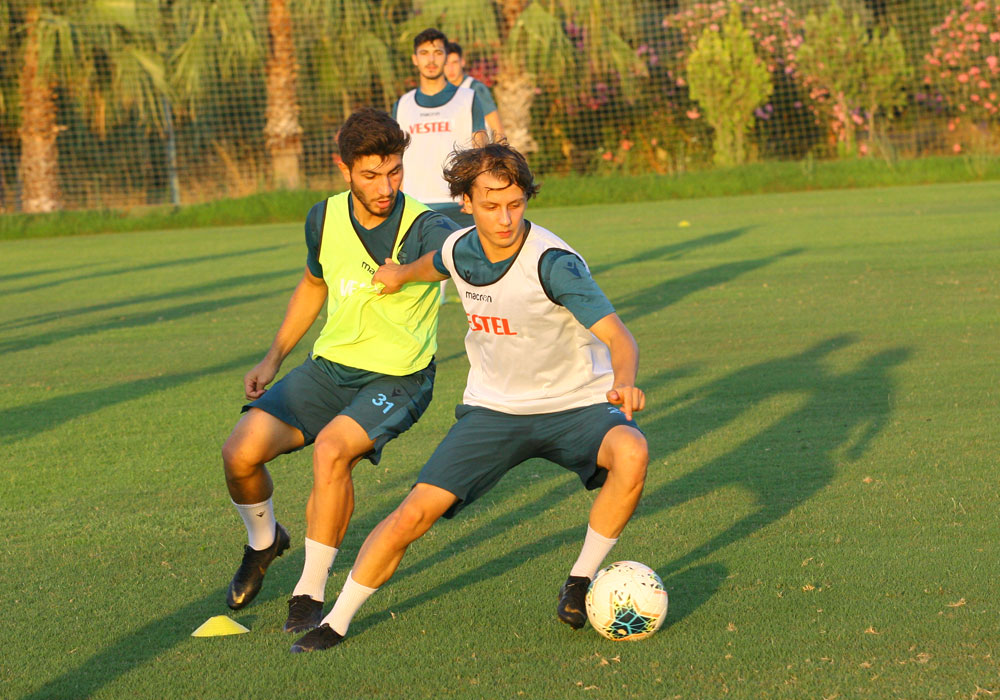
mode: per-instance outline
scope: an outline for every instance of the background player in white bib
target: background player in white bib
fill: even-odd
[[[392,115],[411,138],[411,145],[404,154],[402,191],[463,226],[473,225],[471,213],[463,210],[461,199],[452,196],[442,173],[449,156],[456,147],[468,147],[475,141],[482,144],[487,140],[485,116],[487,109],[473,89],[452,85],[444,76],[447,38],[439,29],[428,28],[413,38],[414,52],[411,59],[418,72],[419,86],[402,95],[394,105]],[[440,284],[441,304],[446,301],[447,279]]]
[[[471,367],[463,402],[456,410],[457,420],[424,467],[405,501],[369,534],[332,610],[317,627],[293,644],[292,652],[322,650],[340,643],[357,609],[395,572],[409,544],[423,535],[441,517],[451,517],[490,489],[508,471],[529,458],[543,457],[575,472],[587,489],[601,488],[591,508],[583,547],[558,595],[557,617],[577,630],[586,622],[584,597],[589,584],[634,512],[643,488],[648,460],[646,439],[631,418],[645,406],[645,395],[635,384],[639,353],[634,339],[591,277],[583,260],[556,235],[524,219],[526,203],[538,188],[523,156],[504,144],[494,144],[455,153],[445,174],[453,194],[460,194],[475,216],[475,227],[451,233],[441,250],[402,267],[387,259],[372,279],[394,294],[414,283],[438,280],[448,275],[455,281],[470,322],[465,344]]]
[[[472,76],[465,73],[466,64],[462,46],[456,42],[450,40],[446,45],[446,59],[444,67],[445,76],[450,83],[459,87],[471,88],[484,105],[486,125],[489,129],[493,141],[500,141],[504,136],[502,124],[495,101],[487,85]]]

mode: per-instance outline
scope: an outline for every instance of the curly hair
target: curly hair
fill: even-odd
[[[403,131],[395,120],[385,112],[366,107],[354,112],[345,122],[338,133],[337,140],[341,159],[348,168],[352,167],[353,163],[361,157],[373,155],[386,159],[391,155],[402,155],[410,142],[410,135]]]
[[[451,196],[471,195],[473,185],[477,177],[481,174],[487,173],[506,183],[516,185],[521,188],[527,200],[537,194],[540,186],[534,182],[534,177],[523,155],[508,144],[504,140],[479,147],[453,151],[444,170],[444,178],[448,183]]]

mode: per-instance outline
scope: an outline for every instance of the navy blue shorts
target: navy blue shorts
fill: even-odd
[[[370,373],[370,382],[346,385],[326,371],[310,356],[303,364],[293,369],[257,399],[243,406],[243,412],[256,407],[302,431],[306,446],[313,443],[318,433],[338,415],[346,415],[358,423],[374,443],[374,450],[362,456],[377,465],[384,445],[411,427],[420,418],[432,399],[435,368],[433,361],[428,367],[409,375],[399,376]]]
[[[602,486],[607,476],[607,470],[597,465],[599,449],[607,433],[616,426],[625,425],[638,429],[636,423],[627,419],[618,408],[608,402],[560,412],[528,415],[512,415],[476,406],[460,405],[456,408],[456,422],[421,470],[416,483],[428,483],[457,495],[458,500],[443,516],[449,518],[486,493],[511,469],[531,458],[544,458],[574,472],[588,490]]]

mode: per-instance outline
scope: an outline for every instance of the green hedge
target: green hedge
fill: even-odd
[[[773,192],[941,183],[1000,179],[1000,158],[970,157],[928,158],[893,162],[873,159],[832,161],[764,162],[739,167],[671,175],[552,176],[545,178],[535,206],[556,206],[679,199]],[[330,193],[319,191],[300,190],[267,193],[177,208],[163,207],[134,210],[69,211],[40,215],[8,214],[0,216],[0,240],[136,231],[303,221],[310,206]]]

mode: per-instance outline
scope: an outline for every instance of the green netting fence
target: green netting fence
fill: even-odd
[[[524,151],[539,174],[676,173],[774,159],[917,158],[933,154],[997,154],[1000,98],[1000,0],[721,0],[707,3],[654,0],[57,0],[0,0],[0,206],[4,212],[199,202],[279,188],[331,188],[338,184],[332,160],[337,129],[351,111],[366,104],[388,109],[399,95],[416,84],[411,39],[423,29],[435,25],[464,47],[468,72],[491,86],[509,142]]]

